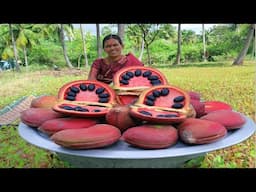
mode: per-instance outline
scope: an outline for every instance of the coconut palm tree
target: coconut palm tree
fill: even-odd
[[[12,24],[9,24],[9,29],[12,42],[13,49],[15,58],[15,68],[18,72],[22,71],[20,69],[20,67],[18,63],[19,58],[18,60],[18,54],[16,46],[16,44],[14,36]]]
[[[100,24],[96,24],[96,28],[97,42],[97,52],[98,58],[102,57],[101,40],[100,42]]]
[[[86,47],[84,35],[82,24],[80,24],[81,38],[82,36],[83,49],[85,61],[85,67],[88,67],[88,60],[86,51]]]
[[[124,41],[125,27],[125,24],[118,24],[118,36],[122,39],[120,40]]]
[[[232,65],[242,65],[243,63],[244,58],[246,55],[251,42],[252,41],[255,29],[255,25],[253,24],[251,24],[249,28],[249,30],[247,34],[247,37],[245,41],[243,49],[241,51],[238,56],[235,60]]]
[[[175,62],[172,64],[175,65],[180,64],[181,52],[181,24],[178,24],[178,34],[177,49],[177,53]]]

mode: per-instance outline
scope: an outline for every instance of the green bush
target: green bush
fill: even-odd
[[[31,63],[41,65],[51,66],[55,65],[61,67],[66,65],[65,62],[63,54],[63,51],[61,46],[55,43],[48,41],[42,41],[40,45],[34,46],[29,55],[29,63]]]

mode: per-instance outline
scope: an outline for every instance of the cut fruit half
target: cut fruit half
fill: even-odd
[[[187,92],[177,87],[169,85],[159,85],[148,89],[142,92],[138,100],[134,104],[130,105],[131,111],[130,109],[130,114],[135,117],[139,119],[154,123],[162,124],[177,123],[181,122],[187,118],[191,114],[190,98]]]
[[[117,94],[117,100],[119,104],[124,105],[131,104],[135,102],[138,98],[141,92],[148,88],[153,87],[151,86],[163,85],[168,84],[167,80],[163,74],[158,70],[154,68],[150,67],[138,66],[130,66],[132,67],[127,67],[120,70],[115,74],[113,81],[114,86],[113,87]]]
[[[53,106],[53,110],[62,113],[70,115],[78,116],[91,117],[104,116],[112,107],[112,106],[116,104],[115,99],[115,94],[114,90],[110,88],[107,84],[98,81],[84,80],[76,80],[78,81],[73,81],[66,84],[61,87],[58,93],[58,97],[59,101],[56,105]]]

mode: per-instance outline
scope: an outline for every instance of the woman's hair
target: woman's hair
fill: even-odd
[[[108,34],[110,35],[105,36],[103,40],[103,47],[104,49],[105,42],[110,39],[116,39],[122,46],[123,44],[123,43],[121,39],[118,35],[112,34]]]

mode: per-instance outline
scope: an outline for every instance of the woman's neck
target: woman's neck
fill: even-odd
[[[118,61],[124,56],[122,55],[118,55],[120,56],[112,57],[107,57],[107,59],[110,63]]]

